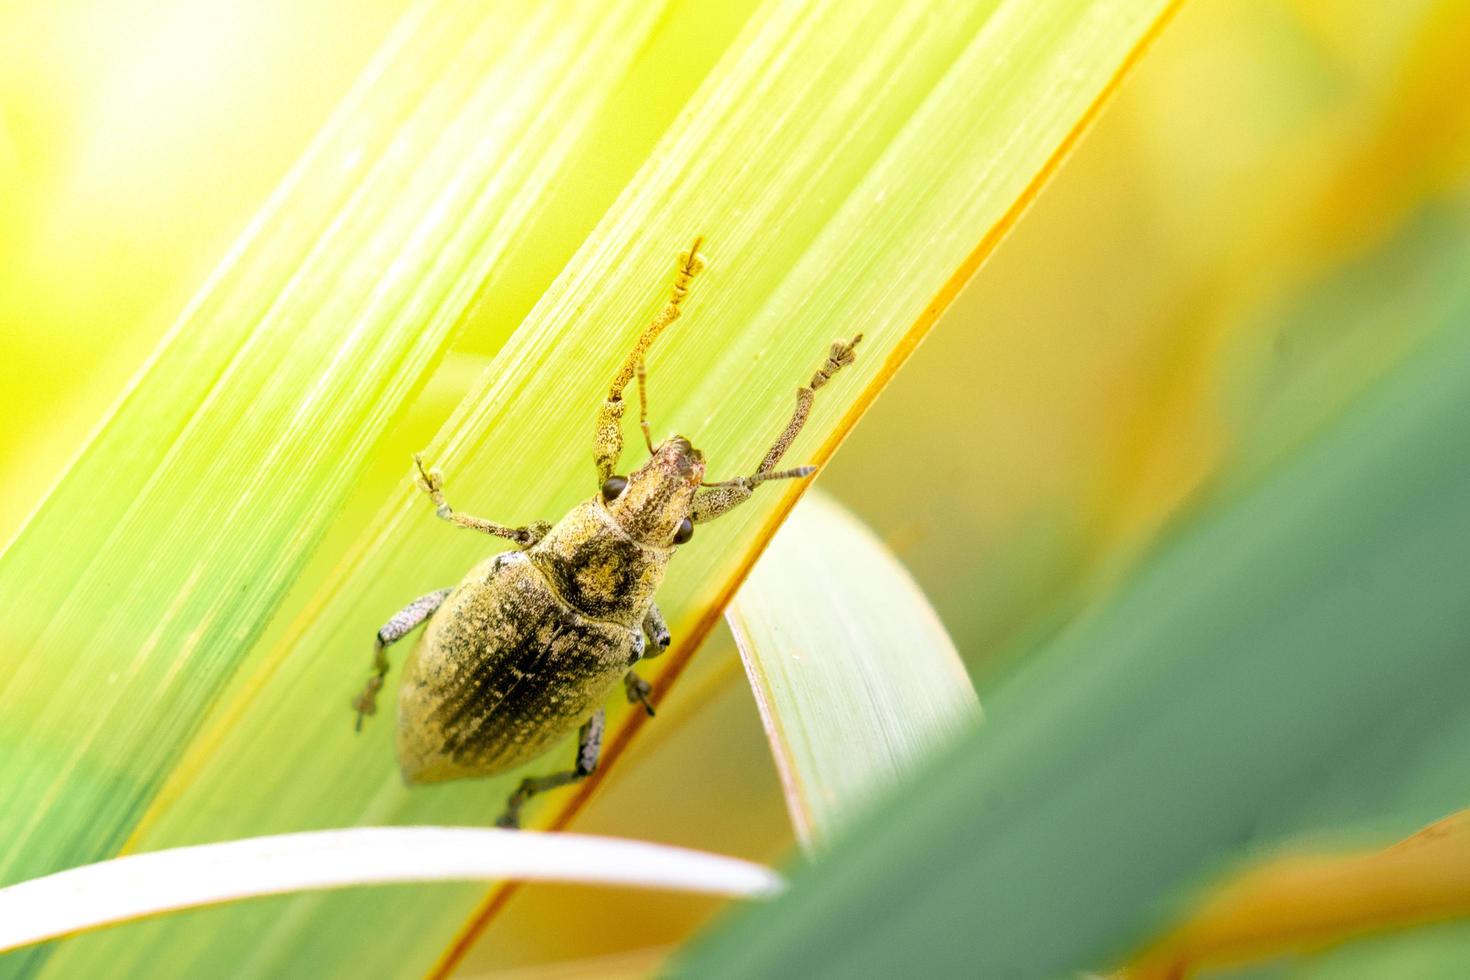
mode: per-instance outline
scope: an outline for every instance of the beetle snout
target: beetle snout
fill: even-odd
[[[664,547],[673,540],[688,515],[691,502],[704,477],[705,463],[702,453],[681,436],[676,436],[662,442],[643,466],[629,474],[614,497],[604,497],[612,514],[629,534],[637,540]]]
[[[696,483],[703,479],[704,472],[704,455],[692,446],[688,439],[682,436],[674,436],[657,448],[652,463],[674,476]]]
[[[670,442],[674,465],[679,475],[686,478],[693,478],[702,479],[704,459],[702,453],[693,447],[689,441],[682,437],[676,436]]]

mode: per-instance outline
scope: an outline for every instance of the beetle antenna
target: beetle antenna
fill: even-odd
[[[711,488],[741,486],[752,489],[762,483],[772,480],[795,478],[802,478],[810,475],[818,470],[816,466],[809,465],[778,471],[768,471],[760,472],[752,476],[742,477],[715,483],[701,483],[701,487]]]

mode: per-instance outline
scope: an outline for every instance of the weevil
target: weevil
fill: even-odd
[[[679,317],[691,283],[705,266],[699,239],[678,258],[672,291],[660,313],[645,327],[613,380],[595,422],[594,455],[599,489],[554,525],[542,521],[514,528],[455,511],[445,497],[443,475],[415,454],[416,484],[433,501],[437,516],[457,526],[509,540],[517,546],[475,565],[458,585],[423,595],[395,614],[375,635],[372,675],[352,703],[360,730],[364,716],[372,715],[390,666],[386,650],[427,621],[405,664],[398,697],[397,754],[405,782],[411,785],[505,773],[544,754],[576,728],[580,734],[571,769],[522,781],[508,799],[499,826],[518,827],[523,806],[534,795],[584,779],[596,770],[605,720],[603,703],[620,680],[628,699],[654,714],[651,686],[631,669],[637,662],[663,654],[671,644],[670,632],[654,599],[670,558],[692,538],[694,526],[716,519],[751,498],[758,485],[772,480],[807,477],[815,467],[776,468],[808,418],[816,392],[841,368],[853,362],[860,337],[832,343],[826,360],[798,392],[792,416],[752,475],[707,484],[704,455],[680,434],[654,445],[648,420],[645,359],[652,342]],[[636,376],[640,424],[649,459],[627,475],[617,474],[622,450],[623,392]]]

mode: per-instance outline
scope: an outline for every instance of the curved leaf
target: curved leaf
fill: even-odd
[[[770,741],[798,838],[807,846],[824,841],[859,808],[912,772],[920,761],[980,719],[978,700],[953,644],[920,589],[891,553],[852,515],[824,494],[812,493],[803,498],[750,573],[727,612]]]
[[[57,873],[0,889],[0,952],[81,931],[186,908],[296,891],[374,884],[509,878],[677,890],[729,896],[758,897],[774,894],[781,886],[781,878],[763,867],[727,857],[631,840],[480,828],[414,827],[320,831],[242,840],[133,855]]]

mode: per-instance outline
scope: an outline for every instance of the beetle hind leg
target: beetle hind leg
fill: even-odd
[[[605,712],[600,707],[580,729],[577,754],[574,769],[541,777],[525,778],[507,800],[506,809],[496,823],[498,827],[515,829],[520,827],[520,811],[527,801],[537,794],[578,782],[592,774],[596,769],[600,755],[602,737],[605,725]]]

